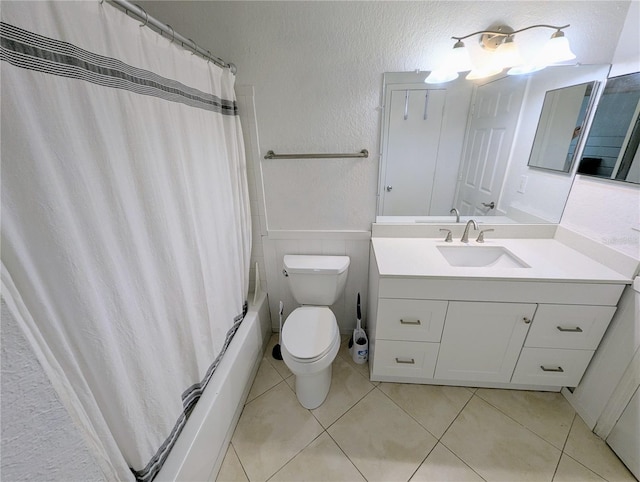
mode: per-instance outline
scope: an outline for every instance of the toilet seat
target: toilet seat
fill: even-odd
[[[304,306],[293,311],[286,320],[282,332],[282,342],[289,354],[296,360],[302,363],[311,363],[325,356],[332,348],[338,335],[337,322],[333,313],[328,307]]]

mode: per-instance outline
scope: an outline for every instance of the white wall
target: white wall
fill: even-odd
[[[426,70],[433,68],[452,47],[450,35],[462,35],[485,28],[497,21],[509,22],[514,28],[540,23],[571,24],[566,33],[581,63],[610,63],[629,2],[494,1],[456,2],[452,1],[390,2],[245,2],[167,2],[142,2],[147,11],[238,66],[238,82],[255,86],[257,119],[261,156],[271,149],[277,152],[356,152],[366,147],[372,156],[365,160],[274,160],[262,162],[268,228],[279,230],[369,230],[375,215],[375,200],[378,169],[380,114],[378,110],[383,72]],[[519,33],[521,41],[549,38],[549,31],[538,30]]]
[[[594,80],[605,81],[609,70],[609,64],[604,65],[583,65],[572,68],[549,68],[537,73],[530,80],[523,104],[522,113],[515,142],[512,151],[508,173],[505,182],[501,204],[518,210],[548,222],[559,223],[572,183],[577,164],[573,166],[571,174],[527,167],[527,165],[532,148],[538,122],[547,91]],[[518,192],[523,175],[526,179],[526,187],[523,192]]]

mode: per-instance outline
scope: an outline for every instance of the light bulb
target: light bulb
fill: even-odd
[[[427,77],[424,82],[431,84],[436,84],[448,82],[454,80],[458,77],[458,73],[454,71],[445,68],[441,68],[432,71]]]
[[[498,46],[493,54],[492,63],[495,68],[499,68],[500,70],[518,65],[522,65],[524,62],[521,56],[517,45],[514,41],[513,36],[507,36],[507,38]]]

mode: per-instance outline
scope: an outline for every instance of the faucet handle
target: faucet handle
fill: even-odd
[[[440,232],[445,231],[447,232],[446,237],[444,241],[447,242],[452,242],[452,231],[448,229],[439,229]]]
[[[495,231],[496,230],[492,228],[481,230],[476,240],[477,243],[484,243],[484,233],[487,232]]]

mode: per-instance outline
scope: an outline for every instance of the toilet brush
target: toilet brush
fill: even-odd
[[[281,348],[280,344],[282,339],[282,325],[283,313],[284,305],[282,301],[280,301],[279,308],[279,342],[273,347],[272,354],[273,359],[282,360]]]

